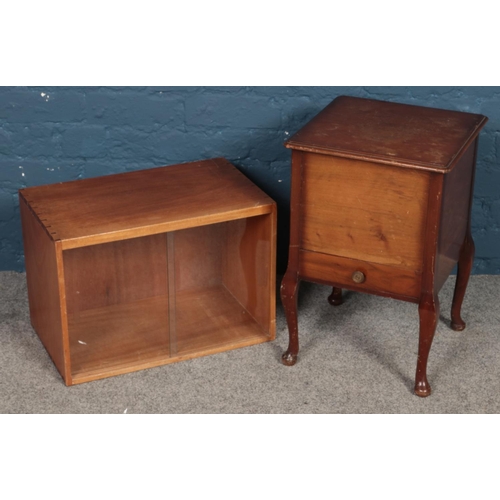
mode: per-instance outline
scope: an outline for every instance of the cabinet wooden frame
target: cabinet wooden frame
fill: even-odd
[[[333,306],[342,304],[342,288],[419,304],[420,330],[415,392],[418,396],[429,396],[431,389],[426,375],[428,357],[439,315],[438,293],[457,263],[458,272],[451,314],[451,327],[457,331],[466,328],[460,312],[473,261],[474,251],[470,221],[479,133],[488,119],[484,116],[342,96],[334,101],[286,143],[292,152],[290,247],[288,267],[282,282],[281,293],[289,330],[289,346],[282,358],[284,365],[296,364],[299,347],[297,313],[297,294],[300,281],[304,280],[333,286],[332,293],[328,299]],[[425,144],[434,140],[436,134],[434,150],[426,150]],[[412,122],[416,130],[403,129]]]
[[[31,322],[67,386],[268,341],[275,339],[276,204],[226,160],[220,158],[21,190],[19,195],[23,232]]]

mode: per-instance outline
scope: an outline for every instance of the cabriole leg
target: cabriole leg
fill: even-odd
[[[457,275],[451,311],[451,328],[456,331],[460,331],[464,330],[466,325],[461,316],[461,308],[471,272],[475,250],[475,246],[472,238],[469,233],[466,237],[461,249],[457,269]]]
[[[290,367],[296,363],[299,348],[298,335],[297,308],[297,299],[299,284],[298,276],[294,273],[286,273],[282,281],[280,293],[281,293],[281,299],[285,312],[289,333],[289,345],[287,350],[282,356],[282,363]]]
[[[427,379],[427,367],[428,357],[434,336],[439,316],[439,302],[437,294],[434,296],[427,296],[422,298],[419,305],[420,326],[418,355],[415,382],[415,394],[421,397],[425,397],[431,395],[431,388]]]

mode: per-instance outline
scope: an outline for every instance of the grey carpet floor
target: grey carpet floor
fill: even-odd
[[[472,276],[464,303],[462,315],[468,326],[463,332],[454,332],[448,326],[454,278],[450,278],[440,293],[441,317],[429,359],[428,377],[434,393],[428,398],[420,399],[412,394],[418,340],[418,313],[416,305],[347,291],[343,306],[333,308],[326,301],[330,288],[302,282],[299,298],[299,322],[301,349],[298,363],[292,368],[280,364],[280,355],[287,345],[287,331],[282,309],[278,301],[277,316],[277,339],[272,342],[70,387],[65,386],[30,324],[25,275],[13,272],[1,272],[0,277],[0,413],[279,413],[500,413],[500,276]]]

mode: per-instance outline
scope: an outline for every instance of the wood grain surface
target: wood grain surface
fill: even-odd
[[[428,190],[428,172],[400,169],[383,165],[310,153],[305,153],[302,179],[301,202],[301,249],[409,269],[419,273],[422,269],[423,239]]]
[[[75,384],[275,339],[276,204],[225,159],[216,159],[21,190],[20,195],[31,316],[33,325],[67,384]]]
[[[166,296],[153,297],[126,304],[120,304],[85,311],[70,317],[71,346],[72,352],[73,384],[81,383],[216,353],[269,341],[270,337],[252,317],[227,290],[223,285],[216,287],[186,291],[176,294],[176,321],[175,332],[168,332],[168,301]],[[169,333],[176,335],[176,353],[170,353]]]
[[[300,251],[299,279],[316,282],[373,294],[392,297],[417,303],[420,295],[421,272],[417,272],[403,267],[394,267],[316,252]],[[362,272],[366,278],[362,284],[354,282],[352,276],[357,271]]]
[[[67,330],[63,279],[61,275],[62,267],[62,252],[59,241],[54,242],[49,236],[34,213],[28,206],[24,198],[20,196],[20,207],[25,255],[25,260],[31,323],[64,380],[70,385],[71,378],[68,335]]]
[[[29,188],[20,191],[21,195],[29,198],[43,216],[43,224],[61,240],[63,249],[73,248],[166,232],[262,214],[270,212],[273,201],[262,191],[225,159],[215,159],[69,182]]]
[[[453,302],[451,327],[458,331],[466,327],[460,312],[473,260],[474,246],[470,231],[470,215],[478,135],[488,119],[481,115],[342,96],[336,99],[290,139],[285,145],[292,150],[291,228],[288,269],[282,281],[281,294],[289,331],[289,345],[281,359],[286,366],[296,364],[299,348],[297,309],[297,292],[301,279],[334,286],[329,302],[334,305],[342,304],[341,287],[418,303],[420,320],[419,347],[415,380],[415,394],[424,397],[430,395],[431,388],[427,378],[427,362],[440,312],[438,293],[458,260],[458,274]]]
[[[275,239],[272,235],[276,233],[276,213],[227,223],[227,240],[224,265],[222,272],[224,286],[248,312],[268,335],[272,340],[275,336],[275,287],[269,287],[269,283],[274,279],[275,273],[275,250],[274,245]]]
[[[66,289],[67,309],[70,314],[81,311],[118,304],[123,304],[154,296],[167,294],[167,258],[166,235],[156,235],[67,250],[63,254]]]
[[[472,197],[474,163],[474,154],[476,143],[474,142],[460,159],[455,167],[448,175],[444,176],[443,183],[442,206],[438,244],[436,270],[436,278],[435,289],[439,291],[452,271],[459,259],[460,251],[464,241],[469,222]]]
[[[470,145],[488,119],[482,115],[411,105],[345,96],[339,96],[304,127],[287,141],[286,146],[298,150],[317,152],[334,156],[365,160],[411,168],[443,172],[451,169],[466,148]]]

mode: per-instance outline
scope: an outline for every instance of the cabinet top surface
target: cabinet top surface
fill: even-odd
[[[477,136],[488,119],[484,116],[475,114],[345,96],[339,96],[285,143],[288,148],[415,168],[438,171],[446,171],[452,168],[460,156]]]
[[[23,189],[19,192],[54,240],[63,240],[63,249],[141,236],[269,213],[273,210],[274,201],[269,197],[224,158],[194,162],[105,176]]]

